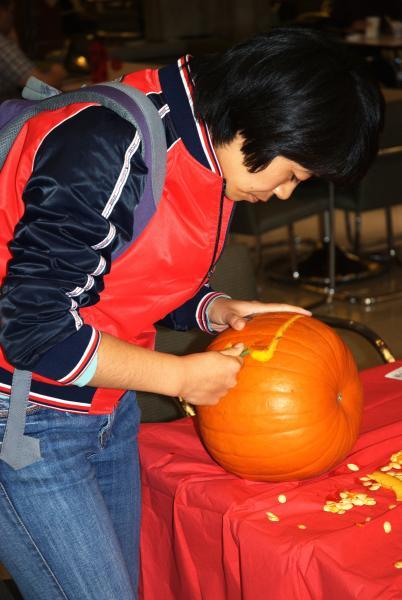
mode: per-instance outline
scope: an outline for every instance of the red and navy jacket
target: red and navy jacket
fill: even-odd
[[[32,117],[20,132],[0,174],[0,277],[2,284],[0,303],[0,393],[9,394],[14,367],[34,371],[30,401],[57,409],[102,414],[113,410],[124,391],[72,385],[87,369],[94,357],[103,331],[137,345],[153,348],[155,323],[161,321],[177,329],[188,329],[197,325],[206,330],[205,308],[216,295],[208,285],[208,278],[222,250],[233,205],[224,195],[224,183],[206,126],[193,115],[191,73],[188,57],[159,70],[145,70],[125,76],[124,81],[146,93],[157,108],[165,128],[168,148],[166,180],[158,208],[134,242],[130,244],[147,171],[140,152],[140,136],[133,126],[109,110],[91,103],[79,103]]]

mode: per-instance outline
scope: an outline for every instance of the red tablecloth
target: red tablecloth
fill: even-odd
[[[379,600],[402,599],[402,571],[395,568],[395,561],[402,561],[402,501],[393,510],[388,507],[396,502],[394,492],[387,490],[367,491],[358,478],[388,463],[391,455],[402,449],[402,381],[385,378],[385,374],[401,366],[401,362],[364,371],[361,375],[365,391],[365,411],[361,436],[347,460],[326,475],[303,482],[269,483],[249,482],[228,474],[211,459],[200,441],[191,417],[168,423],[142,425],[140,435],[143,488],[143,506],[140,597],[146,600],[319,600]],[[375,506],[356,506],[342,515],[325,512],[321,509],[328,499],[335,499],[340,492],[347,490],[365,492],[377,500]],[[281,517],[277,523],[267,519],[268,510]],[[360,467],[360,472],[349,471],[346,463],[354,463]],[[383,527],[385,520],[390,522],[393,530],[387,534]],[[287,503],[278,503],[278,494],[286,494]],[[297,528],[301,523],[306,529]]]

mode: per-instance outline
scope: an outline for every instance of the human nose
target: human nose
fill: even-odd
[[[289,199],[297,185],[298,182],[290,181],[288,181],[276,187],[274,190],[275,195],[281,200],[285,200]]]

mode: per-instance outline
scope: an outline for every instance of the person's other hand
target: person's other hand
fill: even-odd
[[[249,317],[257,314],[275,312],[293,312],[307,316],[311,316],[311,312],[303,308],[287,304],[265,303],[254,301],[246,301],[224,298],[217,298],[208,310],[208,316],[211,327],[217,332],[221,332],[229,327],[238,331],[242,330],[245,326]]]

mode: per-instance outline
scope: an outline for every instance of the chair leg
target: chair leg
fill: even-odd
[[[350,248],[354,248],[355,243],[355,239],[353,234],[352,231],[351,223],[350,212],[346,210],[344,210],[344,215],[345,227],[347,238]]]
[[[361,230],[362,220],[360,211],[356,210],[355,213],[355,221],[354,242],[354,251],[355,255],[360,256],[361,248]]]
[[[255,242],[256,262],[256,266],[257,270],[261,267],[262,259],[262,246],[261,235],[256,233],[255,238]]]
[[[329,196],[328,211],[326,211],[326,217],[328,224],[328,232],[329,254],[328,260],[329,262],[328,266],[329,272],[329,279],[328,300],[331,301],[335,293],[336,269],[335,234],[335,188],[332,182],[329,185]]]
[[[345,292],[336,293],[334,296],[337,300],[346,301],[353,304],[357,304],[365,306],[371,306],[374,304],[396,299],[402,297],[402,290],[395,290],[397,291],[386,292],[382,294],[372,295],[362,295]],[[388,252],[390,257],[396,257],[395,242],[393,229],[393,225],[391,207],[385,207]],[[357,229],[357,241],[359,242],[360,238],[360,214],[356,214],[358,219],[356,223]]]
[[[307,308],[314,309],[325,303],[332,303],[336,295],[335,283],[336,281],[336,253],[335,230],[335,188],[332,182],[329,184],[328,197],[328,209],[323,213],[324,234],[323,238],[328,247],[328,285],[320,292],[323,294],[323,298],[319,301],[310,304]],[[307,289],[313,286],[303,286]],[[315,291],[320,291],[317,287]]]
[[[299,274],[298,270],[296,250],[295,237],[295,231],[293,223],[289,223],[287,227],[288,233],[288,243],[289,245],[290,259],[291,277],[296,280],[299,278]]]
[[[388,253],[391,258],[395,258],[397,253],[396,252],[394,232],[392,214],[392,208],[389,206],[385,206],[385,215],[386,225],[387,239]]]

